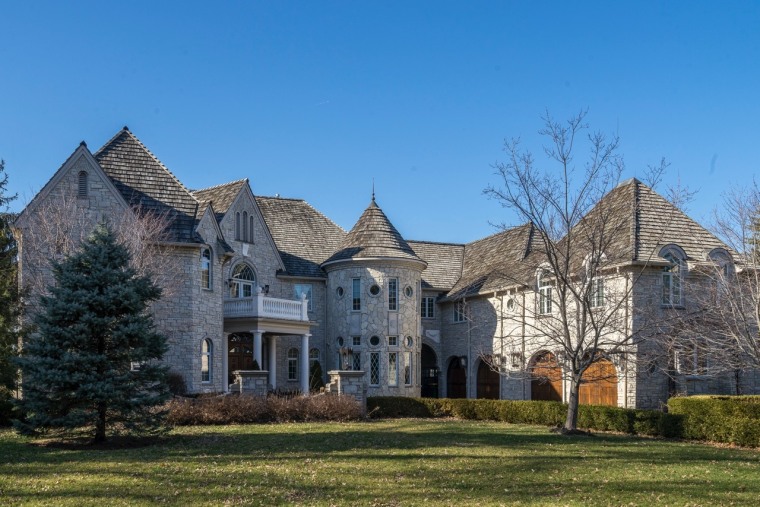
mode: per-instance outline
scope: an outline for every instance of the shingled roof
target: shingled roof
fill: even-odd
[[[535,275],[535,270],[540,262],[535,254],[538,240],[532,224],[525,224],[464,245],[462,275],[446,297],[453,299],[489,292],[512,285],[529,283]]]
[[[125,126],[121,131],[95,153],[94,157],[130,206],[139,206],[142,210],[152,212],[169,220],[168,232],[170,241],[181,242],[196,242],[194,231],[196,215],[198,211],[198,202],[180,182]]]
[[[255,199],[279,251],[288,275],[299,277],[326,277],[320,266],[338,247],[347,235],[344,230],[306,202],[299,199],[289,199],[277,197],[266,197],[256,196]]]
[[[323,264],[341,261],[368,258],[383,258],[406,259],[424,263],[399,233],[376,203],[373,195],[372,201],[332,256],[326,260]]]
[[[239,180],[203,189],[191,191],[192,195],[200,202],[200,209],[205,209],[208,204],[211,204],[215,212],[217,221],[220,221],[228,211],[234,200],[239,193],[243,186],[248,184],[248,178]]]
[[[428,264],[426,269],[422,273],[422,287],[425,288],[446,291],[450,290],[460,278],[462,273],[462,266],[465,244],[458,244],[408,240],[408,244],[422,260]]]

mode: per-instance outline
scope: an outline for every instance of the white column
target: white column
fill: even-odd
[[[301,348],[301,374],[300,385],[302,393],[305,395],[309,395],[309,338],[312,334],[307,333],[302,335]]]
[[[276,340],[275,336],[270,336],[269,341],[269,384],[271,385],[271,389],[276,390],[276,379],[277,375],[276,366]]]
[[[262,338],[263,332],[255,330],[252,333],[254,338],[253,349],[254,360],[255,360],[259,368],[259,369],[263,369],[262,358]]]
[[[229,333],[223,333],[222,347],[222,382],[223,392],[229,392],[229,383],[228,360],[228,341]]]

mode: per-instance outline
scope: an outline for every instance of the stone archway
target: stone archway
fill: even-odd
[[[551,352],[545,351],[537,353],[531,362],[530,370],[531,378],[531,400],[558,401],[562,401],[562,381],[561,370],[555,356]]]
[[[486,361],[480,360],[477,372],[477,386],[476,397],[486,399],[499,399],[499,393],[500,375],[489,366]]]
[[[609,360],[605,358],[599,358],[587,368],[582,377],[579,392],[579,404],[596,405],[617,406],[617,390],[618,386],[616,369],[613,363]]]
[[[450,361],[447,373],[447,398],[467,398],[467,390],[466,386],[467,378],[465,367],[462,365],[459,357],[453,357]]]
[[[440,371],[438,364],[437,357],[434,350],[428,345],[423,343],[421,353],[421,397],[435,398],[439,398],[439,375]]]

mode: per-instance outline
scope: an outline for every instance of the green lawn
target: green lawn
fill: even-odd
[[[588,437],[565,437],[549,433],[545,428],[450,420],[387,420],[375,422],[194,427],[178,428],[158,444],[149,447],[115,450],[73,450],[37,446],[7,430],[0,431],[0,505],[144,505],[158,503],[173,505],[271,505],[282,504],[335,505],[760,505],[760,452],[612,435]]]

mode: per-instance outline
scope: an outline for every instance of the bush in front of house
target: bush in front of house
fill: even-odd
[[[760,396],[692,396],[671,398],[668,402],[669,413],[679,415],[683,418],[683,437],[688,439],[705,440],[739,445],[756,447],[760,446]]]
[[[362,418],[362,410],[360,405],[353,397],[343,396],[325,395],[286,397],[271,396],[267,398],[247,395],[230,394],[226,395],[192,398],[175,398],[168,403],[167,424],[178,426],[191,425],[214,425],[283,422],[324,421],[343,421],[356,420]]]
[[[477,399],[446,399],[387,397],[369,397],[368,402],[368,413],[373,417],[381,418],[390,417],[453,417],[461,419],[502,421],[507,423],[558,426],[564,422],[567,411],[567,405],[553,401],[493,400]],[[680,436],[682,431],[681,416],[650,410],[638,410],[604,406],[579,405],[578,427],[598,431],[611,431],[632,434],[673,437]]]

